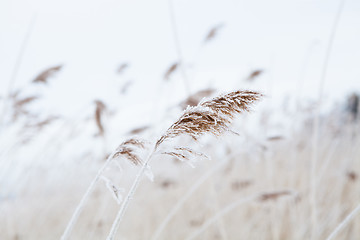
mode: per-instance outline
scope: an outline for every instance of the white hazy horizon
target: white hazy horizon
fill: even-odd
[[[167,83],[163,78],[165,71],[178,59],[170,14],[169,1],[95,1],[44,1],[7,0],[0,2],[0,93],[2,97],[7,95],[17,59],[26,34],[30,31],[11,90],[21,89],[23,95],[40,94],[43,100],[38,102],[43,111],[66,115],[75,113],[84,106],[91,104],[96,98],[111,104],[127,105],[127,101],[140,105],[144,102],[164,101],[177,102],[186,96],[181,73],[177,70]],[[340,0],[248,1],[185,1],[173,0],[174,15],[185,68],[192,92],[210,87],[223,91],[245,88],[252,88],[262,91],[274,101],[282,102],[286,96],[294,95],[306,101],[317,100],[322,69],[333,23],[340,4]],[[360,90],[360,47],[360,1],[347,0],[343,9],[334,41],[324,86],[324,95],[327,100],[341,100],[349,93]],[[30,83],[44,69],[61,64],[64,68],[44,86]],[[204,44],[204,39],[211,28],[219,24],[223,26],[213,40]],[[251,84],[244,81],[251,72],[260,68],[265,72]],[[124,62],[130,66],[120,76],[115,70]],[[127,96],[120,96],[121,88],[131,80]]]

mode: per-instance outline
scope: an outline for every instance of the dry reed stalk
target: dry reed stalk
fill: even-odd
[[[245,80],[250,81],[254,81],[255,79],[256,78],[263,73],[263,70],[259,69],[254,71],[247,77],[247,79]]]
[[[346,217],[334,230],[328,237],[326,240],[330,240],[334,238],[351,220],[356,216],[356,214],[360,212],[360,203],[354,210],[349,213]]]
[[[279,197],[285,195],[294,194],[294,192],[287,190],[279,190],[281,191],[276,191],[269,193],[265,193],[255,194],[248,197],[242,198],[230,204],[221,210],[208,220],[198,229],[187,237],[186,236],[185,240],[190,240],[194,239],[200,235],[202,233],[210,226],[223,216],[233,210],[237,207],[245,203],[247,203],[258,200],[263,201],[263,197],[266,195],[271,195],[275,196],[275,195]],[[277,195],[280,193],[285,193],[285,192],[289,194],[283,194]]]
[[[218,136],[226,131],[228,131],[231,123],[236,114],[249,111],[251,105],[262,97],[262,94],[251,91],[234,91],[209,100],[204,101],[200,103],[195,107],[189,107],[183,114],[159,139],[155,144],[153,149],[145,160],[143,165],[136,177],[128,193],[119,210],[113,223],[109,234],[106,240],[113,240],[118,229],[124,214],[140,183],[142,176],[149,167],[149,163],[152,157],[157,151],[160,145],[167,139],[176,137],[184,134],[191,136],[194,140],[198,140],[199,137],[207,133],[209,133]]]
[[[292,195],[293,193],[292,191],[288,190],[283,190],[285,191],[280,191],[274,192],[264,193],[260,195],[260,201],[265,202],[263,201],[276,200],[281,197],[288,195]]]
[[[204,97],[208,97],[216,91],[213,89],[203,89],[205,90],[201,90],[189,96],[186,100],[181,103],[180,104],[181,107],[185,109],[189,106],[194,106],[198,105],[198,104]]]
[[[53,76],[61,70],[63,66],[61,65],[56,65],[58,66],[51,67],[45,70],[38,75],[33,81],[35,83],[47,83],[48,79]]]
[[[98,133],[99,136],[103,136],[104,134],[104,128],[102,122],[102,115],[106,108],[106,106],[103,102],[99,100],[95,100],[96,107],[95,114],[95,118],[96,124],[98,128],[99,132]]]
[[[124,142],[116,149],[116,153],[114,154],[113,158],[116,158],[120,156],[124,156],[135,165],[141,165],[142,162],[139,157],[135,151],[134,147],[135,147],[143,149],[145,148],[145,144],[143,141],[133,138],[130,139]]]
[[[38,128],[36,129],[40,130],[46,126],[50,124],[56,120],[60,118],[55,116],[51,116],[45,119],[32,124],[29,124],[29,123],[24,126],[27,128]]]
[[[125,63],[122,64],[118,67],[117,72],[119,74],[123,74],[125,70],[129,67],[129,64]]]
[[[282,140],[285,138],[283,136],[277,135],[279,136],[275,136],[269,137],[268,136],[267,141],[277,141]]]
[[[196,181],[189,189],[176,203],[172,208],[164,219],[155,231],[151,238],[153,240],[158,240],[161,235],[161,234],[167,225],[184,204],[197,189],[208,179],[221,168],[225,164],[229,162],[229,160],[238,155],[238,153],[234,153],[227,158],[223,161],[218,162],[215,166],[211,168]],[[247,181],[240,187],[246,187],[252,184],[252,182],[251,181]]]
[[[180,63],[176,62],[172,64],[167,70],[164,75],[164,80],[168,81],[173,73],[178,69],[179,65],[179,64]]]
[[[130,81],[125,82],[121,88],[120,92],[122,93],[120,94],[126,94],[131,85],[135,84],[134,83],[132,80],[128,80]]]
[[[347,178],[351,181],[355,182],[358,178],[358,174],[356,172],[352,171],[348,171],[346,174]]]
[[[175,12],[174,7],[173,0],[168,0],[168,4],[170,17],[170,21],[172,26],[173,34],[175,45],[176,50],[177,54],[178,62],[180,65],[180,69],[182,74],[184,86],[188,96],[191,94],[191,91],[188,78],[185,69],[183,62],[183,57],[181,45],[178,34],[177,25],[175,16]]]
[[[23,106],[28,104],[32,102],[37,99],[39,98],[36,96],[31,96],[29,97],[28,97],[21,99],[15,101],[14,103],[14,107],[17,108],[22,108]]]
[[[320,138],[319,132],[320,124],[320,113],[323,96],[324,85],[327,74],[328,64],[331,56],[333,45],[337,30],[345,3],[346,0],[341,0],[337,10],[329,37],[323,65],[319,87],[318,100],[318,104],[316,110],[313,130],[312,143],[313,147],[312,152],[312,156],[310,176],[310,190],[311,212],[311,234],[310,239],[317,239],[317,228],[318,222],[316,185],[317,181],[317,175],[316,170],[319,157],[318,151]]]
[[[210,133],[216,136],[220,135],[226,131],[230,131],[229,126],[236,114],[249,111],[251,105],[262,97],[262,94],[251,91],[236,91],[221,95],[212,99],[201,102],[196,107],[188,107],[183,114],[167,131],[156,143],[156,149],[164,140],[184,134],[191,136],[194,140],[198,140],[198,138],[206,133]]]
[[[4,98],[2,111],[0,117],[0,131],[3,126],[3,122],[6,115],[8,109],[7,106],[8,100],[11,99],[11,95],[13,91],[13,87],[17,78],[18,73],[20,69],[24,54],[28,45],[29,40],[33,31],[36,21],[36,13],[32,18],[30,22],[26,33],[22,41],[20,48],[20,50],[16,58],[15,65],[14,63],[14,68],[11,74],[10,81],[9,81],[7,93],[8,95]]]
[[[135,128],[133,129],[129,132],[126,134],[132,135],[136,135],[141,133],[145,131],[151,127],[149,126],[143,126],[141,127]]]
[[[16,120],[19,115],[21,114],[25,115],[29,115],[29,113],[25,108],[26,106],[39,98],[38,96],[34,96],[26,97],[21,99],[17,99],[17,94],[15,94],[13,98],[14,98],[13,108],[14,106],[13,120]]]
[[[113,160],[121,156],[123,156],[131,162],[135,164],[133,157],[136,159],[140,159],[135,154],[133,150],[131,152],[131,157],[129,160],[129,153],[124,149],[129,149],[130,147],[135,148],[144,148],[144,142],[137,139],[130,139],[125,141],[112,153],[108,157],[105,163],[99,170],[97,174],[89,186],[75,210],[65,230],[61,237],[61,240],[65,240],[69,238],[72,230],[77,221],[79,216],[82,211],[92,192],[94,188],[96,183],[98,182],[102,175],[105,170]]]
[[[204,40],[204,44],[205,43],[212,40],[217,36],[215,35],[218,35],[219,30],[224,27],[224,24],[217,24],[219,25],[215,26],[212,28],[210,30],[206,36]]]

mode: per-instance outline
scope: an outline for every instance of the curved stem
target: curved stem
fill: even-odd
[[[196,190],[223,165],[226,161],[221,161],[223,162],[220,162],[214,167],[207,172],[194,184],[192,186],[180,200],[175,204],[166,217],[159,226],[153,235],[152,240],[154,240],[158,239],[160,235],[170,221],[175,215],[183,205]]]
[[[326,240],[330,240],[334,238],[345,226],[349,223],[358,212],[360,212],[360,204],[348,215],[347,216],[336,228],[329,236]]]
[[[234,209],[240,205],[257,199],[259,196],[259,194],[256,194],[251,196],[239,199],[240,200],[236,201],[224,208],[207,221],[197,230],[193,233],[184,239],[187,240],[191,240],[196,238],[210,226],[214,223],[221,217]]]
[[[310,177],[310,192],[311,214],[311,234],[310,239],[316,239],[317,237],[318,214],[317,211],[317,200],[316,189],[317,175],[316,173],[317,163],[319,159],[319,155],[318,151],[319,145],[320,111],[323,98],[324,86],[327,74],[328,65],[331,55],[334,41],[336,34],[337,29],[343,9],[345,4],[345,0],[341,0],[338,10],[333,23],[331,31],[324,61],[322,71],[320,82],[318,100],[317,111],[315,114],[312,142],[313,147],[312,152],[311,166]]]
[[[180,69],[181,72],[183,76],[183,80],[186,92],[190,97],[191,91],[187,75],[186,73],[184,64],[183,59],[183,55],[181,50],[181,46],[179,38],[178,33],[175,15],[173,4],[172,0],[168,0],[171,23],[173,31],[173,35],[174,37],[176,50],[178,58],[178,62]]]
[[[97,174],[89,186],[86,192],[83,196],[81,200],[73,214],[64,232],[61,237],[61,240],[67,240],[69,237],[73,228],[77,221],[79,216],[82,211],[92,192],[96,184],[99,180],[102,174],[112,161],[113,157],[116,152],[115,150],[107,159],[104,165],[99,170]]]
[[[13,71],[12,70],[10,81],[8,86],[7,95],[4,99],[2,112],[0,116],[0,128],[3,127],[4,121],[5,116],[7,111],[7,101],[10,99],[15,81],[16,81],[17,75],[20,69],[23,58],[25,52],[32,33],[35,25],[36,19],[36,13],[32,18],[28,27],[28,29],[21,44],[20,49],[20,50],[16,59]]]
[[[140,183],[141,179],[145,172],[152,157],[156,150],[155,146],[154,148],[148,156],[145,162],[140,170],[137,175],[128,193],[119,210],[113,223],[109,234],[107,238],[107,240],[113,240],[117,231],[120,225],[120,223],[125,212],[138,187]]]

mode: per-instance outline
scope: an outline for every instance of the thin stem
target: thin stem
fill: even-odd
[[[107,238],[107,240],[113,240],[117,232],[120,225],[120,223],[125,212],[139,185],[143,175],[148,167],[148,165],[152,157],[156,150],[156,146],[154,148],[148,156],[145,162],[140,170],[137,175],[129,191],[120,208],[113,223],[109,234]]]
[[[347,216],[336,228],[329,236],[326,240],[330,240],[334,238],[355,216],[359,211],[360,213],[360,204],[348,215]]]
[[[220,218],[240,205],[257,199],[259,197],[259,193],[248,197],[242,198],[232,203],[226,207],[224,208],[212,217],[207,221],[197,230],[187,237],[186,236],[185,240],[190,240],[194,239],[200,235],[202,233],[210,226],[214,223]]]
[[[115,153],[117,152],[115,150],[107,159],[105,163],[98,172],[94,179],[93,179],[86,192],[83,196],[81,200],[73,214],[64,232],[61,237],[61,240],[67,240],[71,234],[72,230],[78,219],[80,214],[82,211],[91,194],[93,191],[96,184],[99,180],[104,171],[109,165],[112,161]]]
[[[178,58],[178,62],[180,70],[183,76],[183,80],[186,91],[189,96],[191,93],[190,87],[187,75],[185,69],[183,59],[183,55],[181,50],[181,46],[178,34],[177,26],[176,21],[173,4],[172,0],[168,0],[169,6],[170,17],[173,33],[175,44],[177,54]]]
[[[3,123],[7,110],[7,101],[9,100],[12,93],[13,87],[17,77],[22,61],[25,52],[28,45],[29,40],[34,28],[36,20],[36,16],[35,14],[32,18],[20,47],[20,50],[16,59],[13,71],[12,72],[8,87],[7,94],[7,95],[4,100],[3,105],[2,113],[0,117],[0,127],[4,126],[3,125]]]
[[[324,88],[324,84],[326,79],[328,66],[332,51],[334,41],[339,21],[345,4],[345,0],[341,0],[338,10],[333,23],[332,28],[330,35],[323,66],[319,89],[317,112],[315,114],[312,143],[313,146],[310,176],[311,181],[310,182],[310,191],[311,213],[311,224],[312,228],[311,233],[311,239],[316,239],[317,237],[316,231],[317,227],[317,203],[316,188],[317,178],[316,171],[319,155],[318,150],[319,144],[320,113],[323,96]]]
[[[158,239],[165,228],[170,221],[175,215],[183,205],[198,188],[210,177],[222,166],[227,162],[225,161],[220,161],[216,166],[212,168],[202,176],[200,177],[196,183],[192,185],[192,186],[173,207],[170,211],[166,217],[159,226],[153,235],[151,239],[155,240]]]

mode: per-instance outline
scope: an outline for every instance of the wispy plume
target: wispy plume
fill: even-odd
[[[218,34],[220,29],[224,27],[224,24],[219,24],[215,26],[210,29],[206,36],[204,40],[204,43],[208,42],[214,39]]]
[[[210,133],[216,136],[218,136],[227,131],[230,130],[229,127],[235,115],[240,113],[249,111],[251,105],[262,97],[262,94],[252,91],[235,91],[211,99],[200,102],[196,107],[188,107],[183,114],[166,132],[156,143],[156,148],[164,141],[169,138],[173,138],[183,134],[189,135],[195,140],[196,140],[205,133]]]
[[[167,81],[169,80],[171,76],[178,68],[180,64],[177,62],[176,62],[172,64],[167,70],[164,75],[164,80]]]
[[[49,78],[52,77],[61,70],[63,66],[61,65],[56,65],[58,66],[51,67],[45,70],[38,75],[33,81],[35,83],[41,83],[45,84],[47,83]]]

